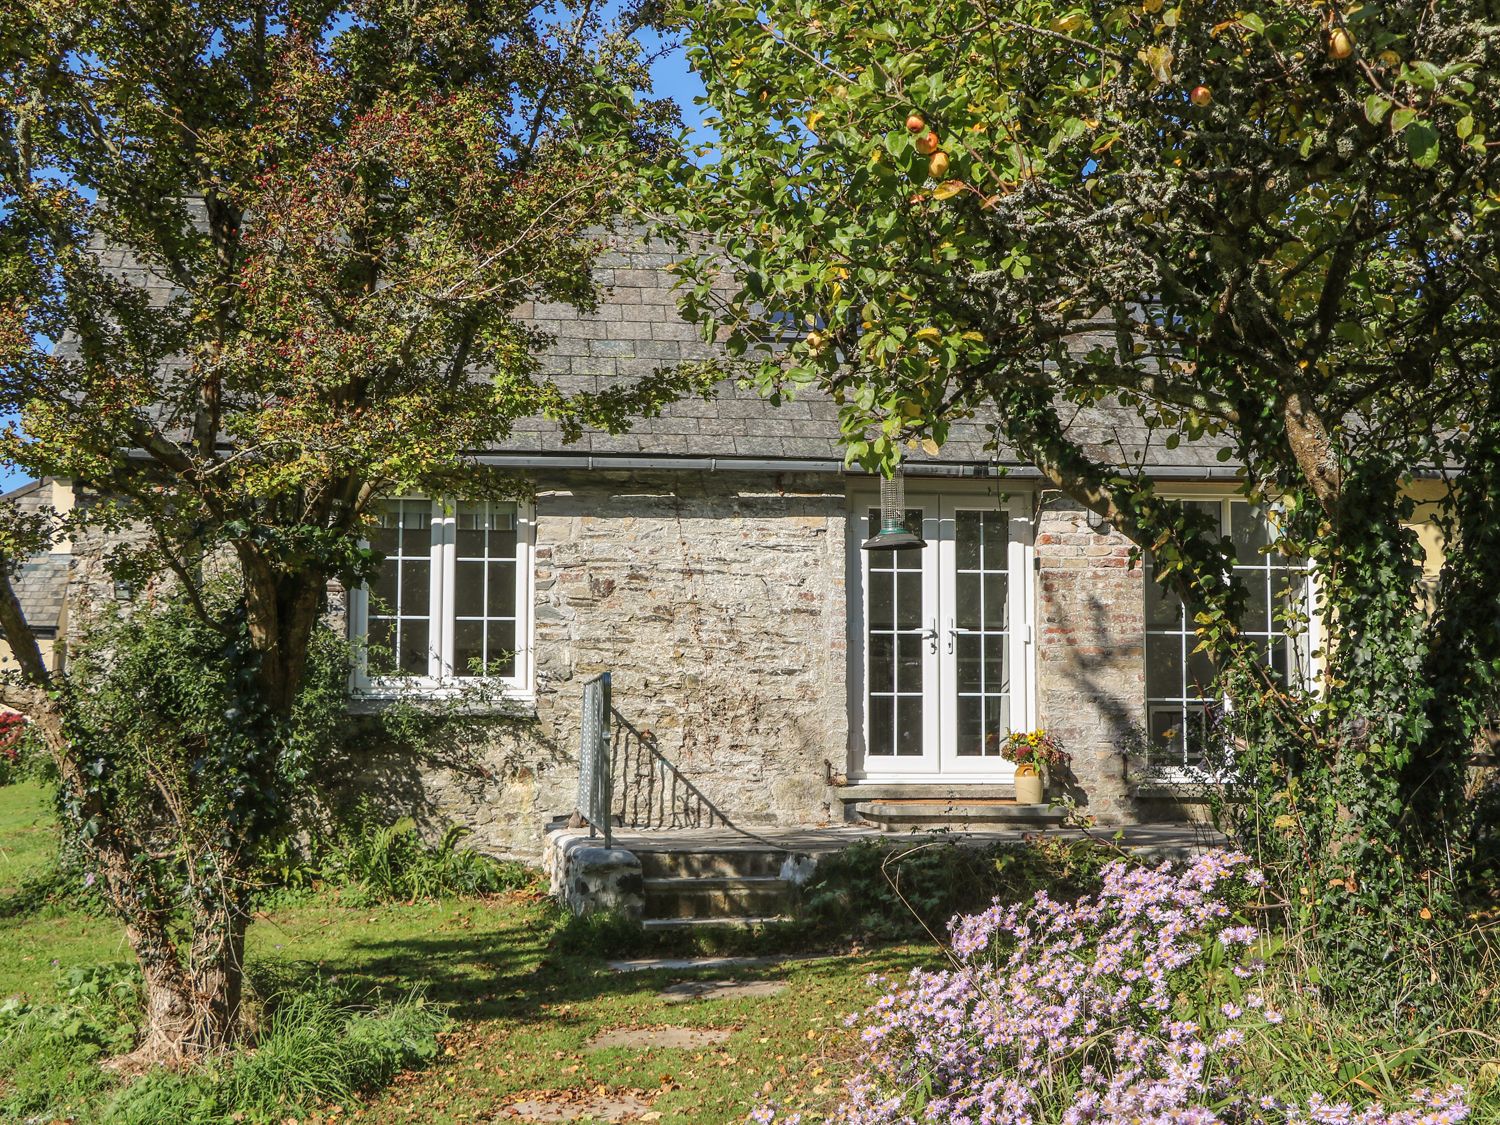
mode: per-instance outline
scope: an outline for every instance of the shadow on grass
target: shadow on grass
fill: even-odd
[[[867,959],[885,971],[902,972],[919,963],[932,963],[936,950],[894,947],[844,953],[809,949],[803,959],[762,964],[639,970],[619,973],[609,969],[603,955],[556,948],[557,920],[543,917],[503,930],[448,936],[431,935],[355,941],[341,954],[322,962],[323,969],[357,990],[384,993],[420,987],[427,998],[445,1006],[452,1016],[461,1021],[560,1019],[559,1007],[651,994],[676,981],[711,978],[749,981],[786,979],[792,969],[805,984],[848,976],[851,956]],[[770,945],[768,954],[785,953],[778,943]]]

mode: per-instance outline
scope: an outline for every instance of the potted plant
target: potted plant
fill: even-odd
[[[1043,730],[1010,733],[1001,750],[1001,756],[1016,765],[1014,784],[1017,804],[1043,804],[1052,772],[1066,767],[1070,761],[1070,756],[1056,737]]]

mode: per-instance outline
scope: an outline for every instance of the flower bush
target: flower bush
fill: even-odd
[[[1279,1091],[1248,1063],[1254,1038],[1281,1035],[1284,1017],[1261,991],[1263,938],[1236,910],[1251,900],[1265,879],[1244,854],[1215,850],[1183,866],[1134,867],[1120,861],[1106,868],[1101,892],[1067,905],[1040,891],[1030,902],[953,919],[950,969],[914,971],[900,986],[876,980],[888,990],[864,1015],[862,1037],[868,1058],[865,1071],[850,1083],[834,1120],[845,1125],[1045,1125],[1242,1125],[1453,1125],[1469,1115],[1463,1089],[1416,1090],[1404,1106],[1353,1105],[1314,1094],[1299,1102]],[[773,1110],[763,1108],[753,1118],[763,1123],[778,1120]]]

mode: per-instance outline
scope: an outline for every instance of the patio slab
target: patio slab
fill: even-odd
[[[728,1040],[733,1033],[730,1029],[673,1027],[655,1028],[618,1028],[600,1032],[586,1043],[588,1050],[600,1050],[612,1048],[660,1049],[694,1049],[718,1045]]]
[[[741,981],[726,979],[722,980],[686,981],[670,985],[659,994],[669,1004],[685,1003],[697,1000],[762,998],[778,994],[787,987],[787,982],[779,980],[759,980]]]
[[[570,1092],[554,1097],[523,1100],[505,1107],[497,1121],[562,1122],[588,1119],[611,1122],[638,1119],[651,1110],[649,1103],[634,1094],[589,1094]]]
[[[970,831],[890,833],[858,825],[756,830],[753,834],[720,827],[647,831],[616,829],[613,834],[614,845],[637,853],[658,851],[719,852],[776,850],[815,856],[837,851],[861,841],[883,838],[895,843],[953,842],[961,845],[982,846],[997,843],[1020,843],[1040,837],[1069,840],[1094,839],[1146,857],[1184,858],[1222,844],[1224,839],[1207,824],[1162,823],[1097,828],[1087,831],[1072,827],[1028,828]]]

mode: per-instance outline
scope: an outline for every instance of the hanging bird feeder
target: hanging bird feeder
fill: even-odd
[[[904,477],[899,467],[888,477],[883,477],[880,486],[880,528],[872,537],[863,542],[862,549],[866,551],[888,551],[919,550],[925,548],[927,544],[921,536],[912,532],[906,525]]]

